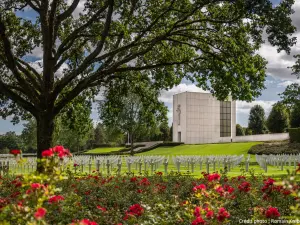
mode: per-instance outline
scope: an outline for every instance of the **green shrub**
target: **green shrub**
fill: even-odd
[[[290,128],[289,130],[290,142],[293,143],[293,142],[300,143],[300,128]]]
[[[274,154],[299,154],[300,152],[300,144],[298,143],[290,143],[287,141],[283,141],[285,142],[267,142],[253,146],[249,149],[248,154],[256,154],[260,155],[265,154],[265,155]]]

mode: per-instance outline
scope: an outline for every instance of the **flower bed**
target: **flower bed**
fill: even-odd
[[[190,224],[194,225],[201,224],[238,224],[242,220],[254,219],[259,220],[297,218],[297,211],[299,183],[288,181],[277,183],[271,178],[253,176],[249,177],[240,176],[231,178],[216,173],[210,174],[205,174],[199,179],[178,174],[170,174],[165,176],[160,172],[151,177],[128,175],[129,176],[102,177],[96,171],[91,175],[75,176],[70,170],[60,171],[59,162],[69,156],[69,152],[60,146],[49,150],[45,151],[43,162],[45,166],[45,174],[33,174],[26,176],[8,176],[0,178],[0,221],[5,221],[9,224],[78,224],[83,225],[110,224],[114,225],[137,224]],[[300,176],[295,173],[291,177]],[[296,207],[291,209],[291,205]]]

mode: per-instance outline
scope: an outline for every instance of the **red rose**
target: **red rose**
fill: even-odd
[[[223,222],[225,219],[230,217],[230,215],[226,210],[226,209],[222,207],[222,208],[219,209],[217,217],[218,221]]]
[[[277,208],[273,207],[269,207],[265,213],[266,218],[276,218],[280,217],[280,214]]]
[[[211,181],[220,180],[220,176],[221,177],[219,174],[215,173],[211,174],[208,174],[207,177],[208,181]]]
[[[60,201],[63,201],[65,198],[63,196],[57,195],[58,196],[53,196],[49,198],[48,202],[51,203],[56,203]]]
[[[244,181],[244,182],[241,183],[238,187],[241,192],[249,192],[250,190],[250,186],[251,186],[249,182]]]
[[[219,196],[224,196],[224,190],[222,186],[220,186],[215,189],[216,191],[217,192],[221,195]]]
[[[21,154],[21,150],[12,150],[11,149],[10,154],[16,155],[15,156],[19,154]]]
[[[194,216],[196,217],[200,217],[201,215],[201,207],[199,207],[197,206],[194,211]]]
[[[45,215],[47,211],[46,210],[45,208],[38,208],[34,215],[34,217],[38,220],[42,219]]]
[[[194,191],[196,191],[200,189],[201,190],[206,190],[206,188],[205,184],[201,184],[199,185],[194,187],[193,190]]]
[[[213,218],[214,214],[213,210],[208,209],[210,208],[205,208],[205,210],[207,213],[206,214],[206,218],[210,219]]]
[[[234,190],[235,190],[232,186],[228,185],[225,184],[224,186],[224,190],[229,193],[232,194],[230,193],[234,192]]]
[[[197,217],[193,222],[192,220],[192,225],[199,225],[206,224],[206,221],[201,218],[203,217]]]
[[[132,182],[136,182],[137,180],[137,178],[135,177],[133,177],[129,180]]]
[[[44,150],[42,153],[42,157],[52,157],[53,156],[53,152],[50,150]]]
[[[43,186],[39,183],[32,183],[31,186],[32,189],[37,189],[42,187]]]
[[[138,217],[141,216],[144,211],[144,210],[140,204],[135,204],[131,206],[130,206],[129,210],[126,211],[126,214],[124,218],[123,219],[123,220],[127,220],[130,216],[134,216]]]
[[[146,178],[143,178],[139,183],[139,185],[148,186],[150,185],[150,181]]]

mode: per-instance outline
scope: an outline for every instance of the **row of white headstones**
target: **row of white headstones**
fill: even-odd
[[[204,171],[207,173],[214,172],[221,169],[230,172],[235,167],[241,164],[244,159],[245,172],[249,172],[250,156],[249,154],[245,159],[244,155],[220,155],[198,156],[171,156],[172,161],[170,163],[170,157],[166,156],[94,156],[81,155],[71,157],[60,162],[62,168],[66,168],[68,165],[72,165],[75,172],[86,172],[90,173],[94,170],[98,171],[102,173],[111,174],[115,172],[120,175],[122,171],[122,165],[125,165],[122,172],[137,172],[141,174],[146,171],[152,174],[159,169],[160,166],[163,165],[163,170],[165,174],[168,174],[170,167],[169,167],[172,162],[177,172],[187,171],[194,173],[198,167],[200,171]],[[300,161],[300,154],[296,155],[255,155],[256,160],[263,170],[267,173],[269,165],[275,166],[283,170],[284,166],[294,166],[294,170]],[[36,167],[36,158],[28,157],[22,164],[18,163],[15,159],[10,157],[11,158],[0,158],[0,174],[6,172],[21,173],[34,171]]]
[[[281,171],[283,171],[285,165],[291,167],[292,165],[294,170],[295,170],[300,162],[300,154],[295,154],[291,155],[285,154],[280,154],[278,155],[255,155],[256,160],[260,166],[266,173],[268,170],[268,165],[274,166],[278,168],[280,168]]]

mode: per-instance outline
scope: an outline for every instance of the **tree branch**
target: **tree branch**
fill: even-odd
[[[32,72],[36,77],[40,83],[41,84],[42,84],[42,80],[40,74],[31,66],[26,62],[20,59],[17,59],[18,62],[25,66],[26,66],[26,68]]]
[[[105,5],[100,9],[84,24],[78,28],[73,31],[62,43],[58,48],[57,52],[55,56],[56,60],[58,60],[65,51],[70,47],[68,44],[69,42],[73,41],[77,38],[80,37],[80,33],[90,26],[93,23],[97,21],[99,15],[101,15],[107,8],[109,4],[108,5],[108,0]]]
[[[30,0],[25,0],[26,3],[34,10],[39,13],[40,13],[40,9],[39,6],[34,5],[32,1]]]
[[[11,71],[12,73],[19,83],[19,84],[23,89],[23,90],[27,92],[28,97],[33,101],[37,100],[37,94],[31,86],[22,76],[17,68],[17,64],[13,54],[11,44],[9,40],[6,36],[6,29],[5,25],[2,20],[2,16],[0,12],[0,38],[3,44],[5,56],[7,60],[6,65]]]
[[[191,62],[198,61],[196,60],[204,59],[204,58],[200,56],[200,57],[195,58],[191,60],[187,60],[178,62],[166,62],[152,65],[148,65],[139,67],[128,67],[118,68],[113,71],[115,72],[122,72],[135,71],[139,71],[151,69],[163,67],[168,66],[178,65],[187,64]],[[109,73],[112,71],[103,71],[103,73]]]
[[[8,98],[15,102],[19,105],[25,110],[29,111],[33,116],[37,116],[37,110],[34,105],[33,105],[11,90],[11,88],[5,84],[0,80],[0,87],[1,93],[5,94]]]
[[[56,97],[60,91],[70,82],[79,74],[83,72],[97,56],[102,50],[107,36],[108,35],[112,19],[114,0],[108,0],[108,11],[105,24],[104,29],[101,35],[101,39],[98,43],[96,48],[91,54],[87,56],[79,67],[72,72],[61,79],[55,87],[53,92]]]
[[[70,16],[75,10],[77,7],[80,1],[81,0],[74,0],[70,7],[64,12],[61,14],[57,16],[57,22],[60,23]]]

